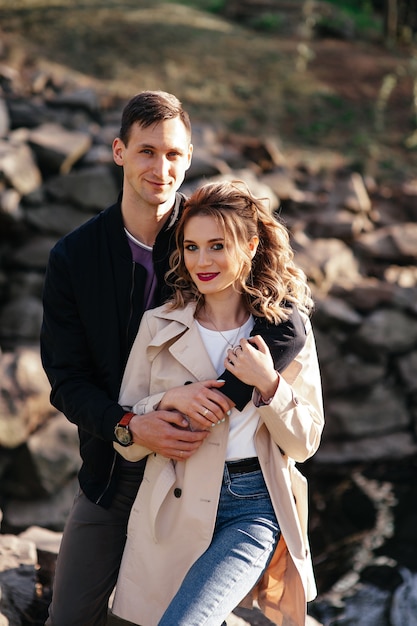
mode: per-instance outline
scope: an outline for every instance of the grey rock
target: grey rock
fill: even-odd
[[[401,573],[402,573],[404,579],[404,583],[396,589],[394,594],[390,613],[390,617],[392,626],[417,626],[417,575],[410,572],[409,570],[403,569]]]
[[[52,234],[61,237],[70,232],[82,224],[95,215],[92,211],[91,213],[68,205],[55,203],[46,203],[42,207],[29,209],[24,211],[26,222],[36,228],[37,231],[46,234]]]
[[[361,325],[352,337],[352,343],[359,353],[370,359],[375,358],[379,355],[405,353],[414,347],[417,342],[417,317],[410,315],[402,310],[388,309],[378,309],[366,317]]]
[[[31,129],[39,125],[48,118],[47,108],[42,100],[32,100],[16,98],[16,99],[8,99],[8,108],[10,119],[11,128],[19,128],[21,127]]]
[[[349,211],[340,209],[336,211],[326,210],[321,211],[311,219],[308,227],[308,231],[311,236],[316,237],[336,238],[350,243],[360,234],[364,232],[368,232],[373,226],[369,219],[369,217],[363,214],[353,214]]]
[[[86,211],[98,211],[104,209],[111,204],[116,201],[119,191],[118,187],[109,167],[104,165],[98,165],[94,167],[84,168],[78,171],[72,172],[66,175],[53,178],[45,185],[46,192],[56,201],[67,203],[77,206]]]
[[[41,125],[29,133],[29,142],[36,154],[38,159],[41,164],[41,168],[49,172],[65,174],[69,172],[74,164],[88,151],[91,145],[91,137],[84,132],[70,131],[58,124],[50,123]]]
[[[0,194],[0,212],[6,213],[7,215],[12,217],[16,220],[18,220],[22,217],[22,213],[20,205],[21,195],[16,189],[10,188],[5,188]]]
[[[3,510],[4,518],[4,524],[17,533],[21,532],[31,526],[36,525],[58,532],[63,529],[78,488],[78,480],[74,478],[73,480],[65,484],[65,486],[52,496],[30,500],[9,499]]]
[[[325,429],[323,442],[315,456],[315,461],[319,464],[330,464],[336,466],[347,464],[358,463],[393,462],[406,458],[413,458],[417,453],[417,444],[412,434],[408,432],[391,433],[386,435],[375,435],[371,433],[366,436],[359,439],[346,439],[331,441],[327,440],[327,432]]]
[[[355,213],[370,213],[372,206],[371,200],[368,193],[362,176],[358,172],[353,172],[344,177],[339,177],[333,186],[328,201],[330,206],[348,209]]]
[[[44,271],[46,268],[50,251],[57,241],[57,237],[38,235],[34,235],[31,239],[15,249],[9,258],[9,266],[13,268],[25,268],[29,271],[35,270]]]
[[[387,384],[378,383],[360,394],[357,390],[356,394],[340,395],[327,399],[326,408],[328,427],[332,426],[335,435],[341,437],[345,436],[358,439],[362,437],[378,436],[386,433],[404,430],[410,427],[411,421],[402,394]]]
[[[40,300],[41,298],[44,280],[43,274],[36,271],[29,271],[31,270],[23,271],[15,270],[9,272],[8,296],[9,302],[20,298],[29,296],[34,297]]]
[[[36,595],[36,571],[37,557],[35,545],[31,542],[23,540],[11,535],[0,535],[0,618],[6,626],[20,626],[27,610],[31,605]]]
[[[0,313],[0,338],[9,342],[13,340],[20,344],[23,340],[29,343],[32,341],[37,342],[41,326],[43,311],[41,300],[31,296],[21,296],[9,301],[3,308]]]
[[[321,301],[317,299],[314,317],[314,324],[322,328],[339,327],[357,328],[362,323],[363,317],[352,307],[346,302],[343,300],[329,296]]]
[[[41,174],[30,149],[26,144],[13,143],[6,140],[0,140],[0,171],[4,176],[11,186],[15,188],[20,194],[24,195],[33,191],[40,186],[42,179]]]
[[[364,234],[357,238],[356,244],[359,250],[366,256],[390,261],[413,262],[417,261],[417,224],[409,222],[408,223],[396,224],[381,228],[373,232]]]
[[[68,107],[71,109],[77,109],[79,108],[84,109],[94,116],[98,115],[99,109],[99,99],[96,91],[90,88],[83,88],[55,94],[53,97],[48,98],[47,102],[50,106],[61,107]]]
[[[360,278],[359,268],[359,264],[350,248],[343,242],[337,239],[321,239],[309,240],[298,233],[294,239],[296,255],[296,260],[309,278],[321,291],[326,292],[335,283],[347,281],[353,282],[358,282]]]
[[[390,602],[390,592],[370,585],[361,585],[356,592],[351,596],[346,597],[345,602],[345,608],[338,623],[342,626],[382,626],[387,623],[385,618]],[[404,626],[409,623],[403,622]]]
[[[347,281],[333,285],[329,290],[329,294],[342,299],[360,312],[369,312],[386,305],[395,307],[406,301],[406,296],[401,294],[402,290],[398,286],[392,282],[388,283],[373,277],[361,277],[357,282]]]
[[[357,390],[363,388],[369,389],[378,382],[382,381],[386,374],[386,365],[382,363],[371,363],[362,359],[357,355],[349,353],[338,356],[336,359],[330,359],[322,363],[321,366],[324,388],[329,397],[333,397],[337,394]]]
[[[8,133],[10,129],[10,119],[7,106],[5,100],[0,97],[0,138],[5,137]]]
[[[413,393],[417,392],[417,379],[416,375],[417,369],[417,351],[412,351],[398,358],[396,361],[402,381],[403,381],[407,393]]]
[[[38,348],[18,348],[11,352],[6,352],[0,356],[0,446],[10,450],[23,444],[34,430],[46,421],[51,412],[51,407],[49,401],[49,384],[41,365],[39,352]]]
[[[51,495],[57,492],[64,485],[76,476],[81,466],[79,455],[79,442],[77,429],[75,425],[71,423],[61,414],[56,417],[47,421],[43,427],[32,434],[28,440],[27,445],[32,465],[27,470],[35,474],[37,483],[45,493]],[[25,478],[22,472],[22,480]]]

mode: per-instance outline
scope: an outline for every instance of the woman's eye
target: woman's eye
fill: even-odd
[[[189,244],[185,246],[185,250],[191,251],[195,251],[197,248],[198,247],[194,244]]]
[[[212,248],[214,249],[212,250],[222,250],[224,246],[223,245],[222,243],[215,243],[217,244],[213,244]]]

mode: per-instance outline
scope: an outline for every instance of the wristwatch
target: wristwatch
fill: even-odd
[[[117,425],[115,426],[114,433],[116,439],[119,444],[124,447],[127,447],[133,444],[133,438],[129,428],[129,424],[132,418],[136,414],[133,412],[127,412],[123,417]]]

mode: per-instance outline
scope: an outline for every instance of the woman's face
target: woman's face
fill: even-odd
[[[231,238],[226,235],[227,241],[223,229],[212,216],[201,215],[190,218],[184,228],[184,248],[183,252],[185,265],[193,281],[201,293],[207,295],[231,291],[235,291],[234,286],[242,266],[241,253]],[[250,242],[250,249],[256,251],[256,244]]]

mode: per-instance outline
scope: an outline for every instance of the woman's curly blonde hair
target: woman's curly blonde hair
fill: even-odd
[[[170,269],[166,275],[166,281],[173,289],[173,297],[169,305],[171,309],[183,308],[189,302],[196,302],[196,316],[204,304],[204,296],[198,290],[187,271],[184,261],[184,229],[189,220],[196,216],[209,216],[215,219],[225,234],[225,248],[235,259],[237,250],[240,270],[236,283],[238,289],[241,293],[248,311],[258,317],[263,317],[276,324],[288,318],[288,303],[292,303],[308,315],[314,306],[304,272],[295,265],[293,260],[294,254],[290,244],[288,231],[266,207],[266,201],[254,197],[242,181],[209,183],[196,190],[186,202],[176,230],[176,249],[172,254],[170,260]],[[249,242],[257,235],[259,242],[255,256],[252,258]]]

